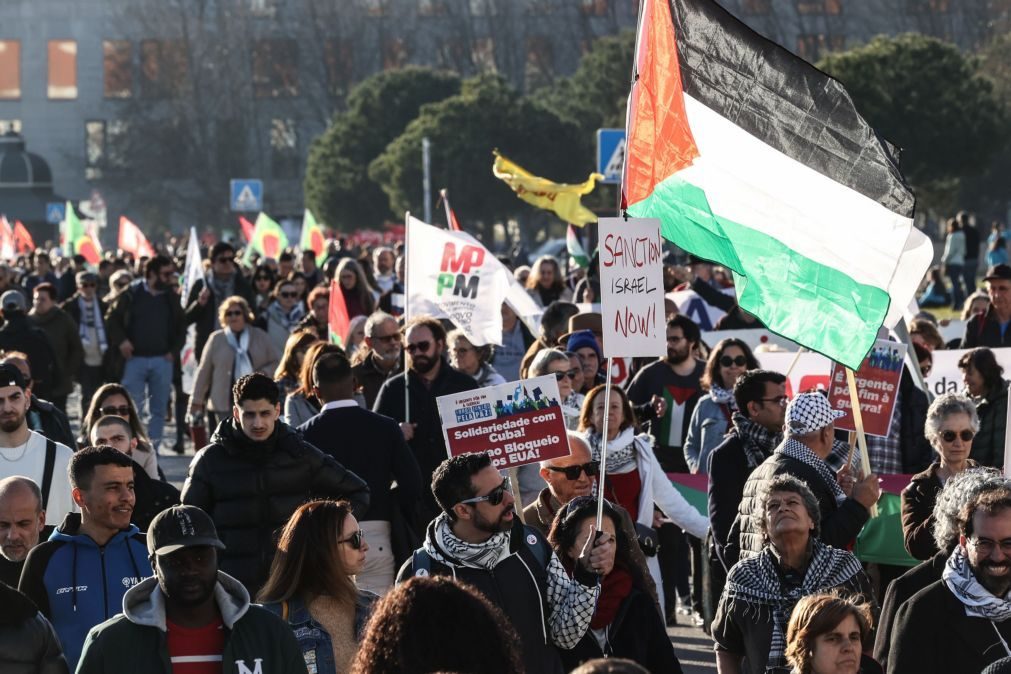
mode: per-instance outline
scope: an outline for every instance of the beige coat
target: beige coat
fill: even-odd
[[[229,344],[224,330],[217,330],[210,335],[197,368],[192,400],[202,402],[209,397],[208,409],[219,414],[228,414],[231,409],[231,390],[233,382],[234,352]],[[248,351],[253,370],[272,377],[281,355],[266,332],[250,325]]]

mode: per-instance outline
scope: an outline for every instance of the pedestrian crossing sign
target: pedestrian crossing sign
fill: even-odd
[[[230,183],[231,211],[244,212],[262,211],[263,207],[263,185],[262,180],[254,179],[232,179]]]

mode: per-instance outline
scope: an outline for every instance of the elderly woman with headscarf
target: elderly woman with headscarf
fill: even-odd
[[[792,475],[780,474],[764,485],[758,495],[757,509],[754,515],[766,543],[760,555],[742,560],[731,568],[712,626],[719,672],[723,674],[790,672],[785,658],[787,625],[793,607],[803,597],[822,592],[835,591],[846,596],[860,596],[869,601],[872,597],[871,587],[859,561],[852,553],[827,546],[819,540],[821,515],[817,498],[805,483]]]
[[[902,492],[901,499],[902,528],[905,548],[915,559],[926,560],[939,551],[933,537],[933,512],[937,496],[947,481],[967,468],[977,467],[977,463],[969,458],[973,444],[973,439],[979,428],[979,422],[973,402],[964,396],[956,394],[946,394],[934,400],[928,410],[924,432],[928,440],[937,452],[938,457],[927,469],[913,476],[910,483]]]

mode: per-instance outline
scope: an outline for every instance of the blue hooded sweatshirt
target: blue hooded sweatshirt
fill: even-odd
[[[70,513],[47,541],[34,548],[26,560],[18,589],[33,600],[40,610],[51,622],[58,636],[71,671],[75,669],[89,629],[122,612],[122,599],[128,589],[153,574],[147,555],[146,538],[134,524],[116,534],[101,548],[89,536],[79,533],[81,514]]]

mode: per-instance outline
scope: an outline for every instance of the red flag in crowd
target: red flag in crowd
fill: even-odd
[[[35,250],[36,246],[30,233],[21,221],[15,221],[14,230],[14,243],[17,254],[22,254],[29,253]]]
[[[252,242],[254,237],[255,225],[242,216],[239,216],[239,220],[245,240],[248,242]]]
[[[0,258],[7,260],[11,259],[15,256],[14,237],[12,228],[9,222],[5,216],[0,215]]]
[[[155,256],[155,250],[141,230],[137,225],[124,216],[120,217],[120,227],[118,241],[118,247],[124,251],[132,253],[136,258],[145,257],[151,258]]]
[[[350,325],[350,321],[338,278],[331,281],[328,315],[328,321],[330,340],[343,348],[346,343]]]
[[[453,231],[462,231],[458,220],[448,200],[448,190],[444,188],[440,191],[440,196],[444,204],[447,218],[448,228]]]

